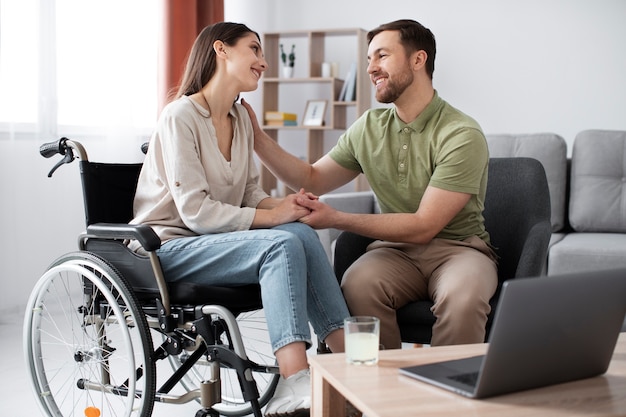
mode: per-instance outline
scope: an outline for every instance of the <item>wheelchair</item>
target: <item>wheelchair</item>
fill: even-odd
[[[273,395],[279,376],[263,314],[259,286],[218,287],[184,283],[166,283],[156,251],[161,241],[148,225],[128,225],[132,217],[132,206],[141,164],[91,163],[81,143],[65,138],[40,146],[40,154],[47,158],[57,155],[64,157],[50,170],[49,177],[62,165],[79,160],[87,228],[78,238],[79,250],[61,256],[50,265],[35,285],[26,308],[24,324],[24,349],[31,382],[41,409],[49,416],[107,416],[146,417],[151,416],[155,402],[181,404],[195,401],[200,405],[195,417],[252,415],[262,417],[261,409]],[[131,252],[125,244],[132,239],[139,241],[146,254]]]

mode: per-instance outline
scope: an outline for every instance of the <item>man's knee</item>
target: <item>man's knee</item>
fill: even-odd
[[[384,278],[370,268],[360,264],[357,262],[347,269],[341,282],[341,287],[345,298],[349,306],[374,304],[380,303],[385,297],[384,282]]]
[[[438,293],[434,298],[434,304],[432,308],[433,314],[440,320],[445,321],[449,320],[460,323],[477,321],[481,322],[485,320],[491,309],[489,302],[492,292],[490,289],[473,287],[469,285],[464,286],[449,288],[445,291]]]

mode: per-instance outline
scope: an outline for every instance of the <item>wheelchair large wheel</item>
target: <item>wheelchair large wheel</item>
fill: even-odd
[[[266,369],[253,372],[259,394],[259,403],[262,408],[273,395],[279,376],[269,337],[267,326],[263,310],[254,311],[241,313],[236,319],[237,324],[248,358]],[[233,369],[222,367],[220,372],[222,401],[214,405],[213,409],[225,416],[237,416],[250,415],[252,411],[250,404],[244,401],[237,375]],[[191,391],[198,388],[201,381],[209,379],[211,370],[205,358],[201,358],[182,378],[181,383],[187,391]],[[192,351],[184,351],[180,354],[168,356],[173,369],[177,369],[190,355]],[[223,333],[220,341],[228,346],[227,334]]]
[[[104,416],[147,417],[151,415],[154,401],[156,379],[154,362],[150,360],[152,343],[146,319],[124,279],[102,259],[87,252],[76,252],[62,257],[52,264],[36,284],[27,306],[24,325],[24,346],[27,365],[38,402],[45,416]]]

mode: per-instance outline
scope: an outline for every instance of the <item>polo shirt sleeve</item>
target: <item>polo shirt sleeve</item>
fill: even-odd
[[[367,112],[354,122],[339,138],[337,144],[328,152],[329,156],[338,164],[347,169],[363,173],[363,170],[357,158],[358,152],[357,147],[362,140],[364,130],[365,122],[368,112]]]
[[[489,155],[486,140],[482,132],[478,129],[470,127],[462,127],[452,133],[445,138],[436,159],[435,168],[429,185],[446,190],[476,195],[481,192],[481,183],[488,161]]]

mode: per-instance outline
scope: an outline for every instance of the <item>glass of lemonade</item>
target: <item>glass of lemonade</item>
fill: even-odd
[[[380,323],[378,318],[370,316],[354,316],[346,318],[344,322],[345,344],[346,361],[350,364],[367,365],[375,365],[378,361]]]

